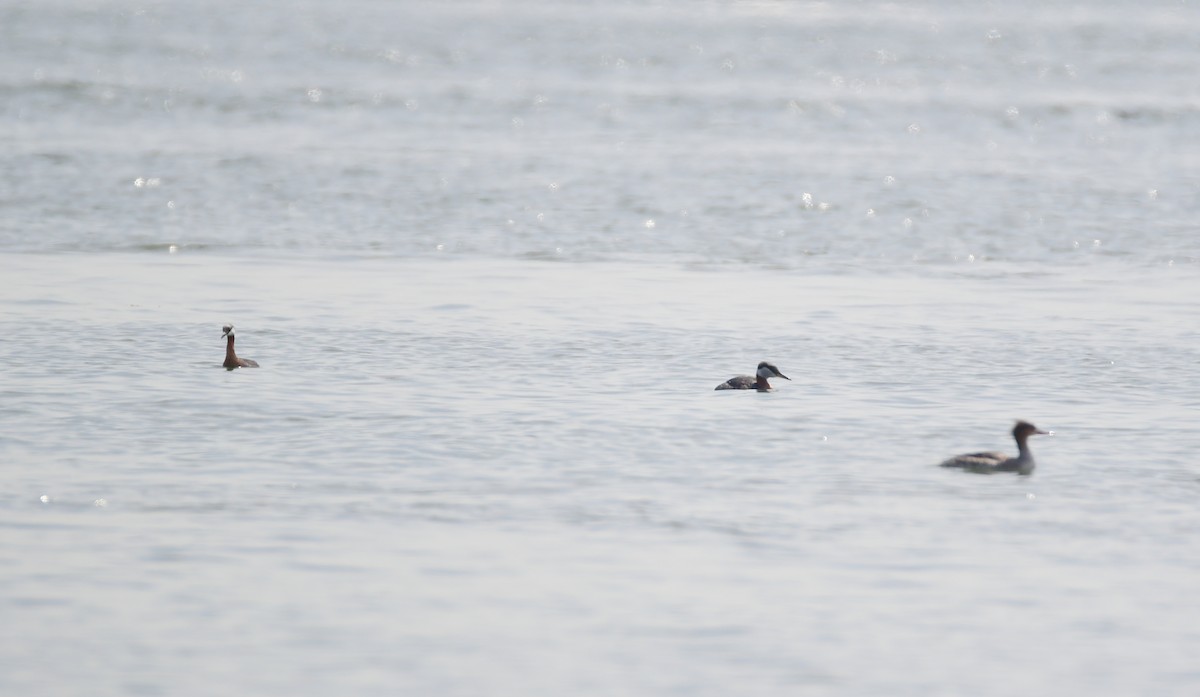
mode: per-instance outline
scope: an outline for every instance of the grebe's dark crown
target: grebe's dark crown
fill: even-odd
[[[1036,434],[1048,434],[1049,432],[1041,430],[1032,424],[1022,420],[1017,420],[1012,431],[1013,436],[1017,438],[1025,437]]]

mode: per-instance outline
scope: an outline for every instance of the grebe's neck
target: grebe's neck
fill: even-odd
[[[1031,459],[1032,455],[1027,442],[1028,440],[1028,436],[1021,437],[1017,436],[1015,438],[1018,448],[1018,458],[1024,460]]]
[[[772,389],[768,382],[767,378],[761,375],[757,375],[756,378],[755,388],[759,391],[769,391]]]
[[[235,338],[233,334],[228,334],[227,339],[226,362],[232,361],[236,363],[237,359],[234,347]]]
[[[1032,454],[1027,444],[1026,439],[1017,439],[1019,452],[1017,459],[1017,473],[1021,475],[1031,475],[1035,468],[1035,462]]]

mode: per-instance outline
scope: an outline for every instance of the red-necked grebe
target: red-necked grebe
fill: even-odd
[[[1012,434],[1018,445],[1018,454],[1015,458],[999,452],[984,452],[960,455],[949,459],[941,463],[942,467],[958,468],[975,473],[1015,472],[1021,475],[1029,475],[1034,471],[1035,461],[1027,443],[1028,438],[1033,435],[1051,433],[1040,429],[1030,423],[1018,420],[1012,430]]]
[[[248,367],[255,368],[260,367],[258,363],[249,359],[240,358],[236,355],[234,347],[235,338],[233,325],[230,324],[223,327],[223,336],[227,338],[226,356],[223,365],[227,370],[233,370],[240,367]]]
[[[777,367],[765,361],[758,364],[756,376],[749,376],[745,375],[732,378],[716,387],[715,390],[725,390],[734,389],[741,390],[754,389],[761,392],[769,391],[773,389],[767,380],[772,377],[778,377],[789,380],[791,379],[781,373]]]

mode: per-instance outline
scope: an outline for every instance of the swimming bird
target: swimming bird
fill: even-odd
[[[768,382],[768,378],[777,377],[790,380],[787,376],[783,375],[778,368],[767,362],[763,361],[758,364],[756,376],[743,375],[732,378],[717,386],[714,390],[745,389],[754,389],[761,392],[769,391],[773,389]]]
[[[1021,475],[1029,475],[1034,471],[1035,461],[1027,443],[1029,436],[1050,433],[1024,421],[1017,421],[1011,433],[1018,444],[1018,456],[1010,457],[1004,453],[996,452],[984,452],[960,455],[949,459],[941,463],[941,467],[959,468],[965,471],[988,474],[998,472],[1015,472]]]
[[[250,367],[255,368],[260,367],[258,363],[249,359],[240,358],[236,355],[234,347],[235,338],[233,325],[230,324],[223,327],[223,336],[227,338],[226,355],[223,365],[226,369],[231,371],[240,367]]]

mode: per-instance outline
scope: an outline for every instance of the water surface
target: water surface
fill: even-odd
[[[1196,11],[1185,4],[1086,7],[756,3],[546,5],[530,2],[288,4],[73,2],[0,6],[0,141],[0,451],[4,634],[0,636],[0,687],[5,694],[530,695],[1195,694],[1198,450],[1197,171]],[[1014,448],[1007,431],[1016,417],[1056,432],[1033,442],[1039,465],[1032,478],[972,476],[935,467],[956,452]],[[770,394],[712,391],[766,358],[791,377]],[[239,353],[262,368],[224,372],[220,326],[235,323]]]

